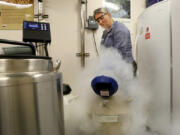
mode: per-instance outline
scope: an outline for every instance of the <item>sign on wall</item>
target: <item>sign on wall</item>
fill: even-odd
[[[22,29],[23,20],[30,21],[32,21],[34,17],[34,11],[33,0],[0,0],[0,29],[3,30],[15,30]]]
[[[125,18],[130,19],[131,17],[130,6],[131,0],[105,0],[103,1],[104,7],[105,7],[110,11],[113,18]]]

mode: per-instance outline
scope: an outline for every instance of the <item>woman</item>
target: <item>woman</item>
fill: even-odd
[[[94,15],[93,13],[94,18],[98,23],[99,25],[105,29],[102,36],[101,45],[102,45],[108,48],[111,47],[116,48],[120,54],[121,54],[123,59],[127,61],[128,63],[132,63],[134,70],[134,76],[136,76],[137,65],[133,58],[132,54],[132,50],[131,39],[130,33],[127,27],[123,24],[113,20],[113,19],[109,11],[105,8],[99,8],[95,10],[94,11]]]

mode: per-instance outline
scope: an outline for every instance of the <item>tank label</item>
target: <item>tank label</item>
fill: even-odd
[[[100,95],[103,96],[109,96],[109,91],[105,90],[107,91],[100,91]]]
[[[96,115],[95,117],[98,122],[103,123],[110,123],[119,122],[118,117],[118,115]]]

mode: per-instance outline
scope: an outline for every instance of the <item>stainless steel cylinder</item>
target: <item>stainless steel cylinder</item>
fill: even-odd
[[[61,83],[62,81],[61,73],[54,72],[52,63],[51,59],[10,59],[0,58],[0,135],[64,135],[64,127],[62,87]]]

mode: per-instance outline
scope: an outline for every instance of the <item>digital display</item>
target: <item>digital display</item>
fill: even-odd
[[[31,28],[38,28],[38,24],[34,24],[30,23],[28,26]]]
[[[24,24],[24,29],[28,30],[32,30],[43,31],[48,31],[49,29],[49,24],[47,23],[33,22],[29,22],[25,21]]]
[[[50,24],[49,23],[39,22],[28,21],[24,21],[23,24],[23,41],[26,42],[34,42],[49,43],[51,42]]]

